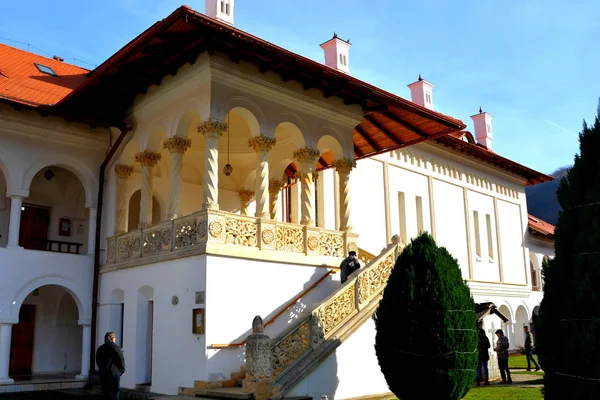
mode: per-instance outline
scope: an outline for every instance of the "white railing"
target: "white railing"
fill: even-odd
[[[203,210],[187,216],[167,221],[142,229],[107,238],[107,256],[106,265],[118,264],[138,259],[154,258],[166,255],[196,249],[202,252],[211,244],[222,244],[266,250],[329,257],[343,257],[350,251],[357,251],[356,242],[358,235],[353,233],[336,231],[239,215],[217,210]]]

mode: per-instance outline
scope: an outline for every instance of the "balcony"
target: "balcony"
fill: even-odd
[[[147,264],[201,254],[208,254],[292,263],[316,265],[337,265],[344,258],[348,251],[357,251],[357,234],[327,230],[317,227],[301,225],[239,215],[218,210],[203,210],[193,214],[116,236],[107,238],[107,256],[103,271],[107,271]]]

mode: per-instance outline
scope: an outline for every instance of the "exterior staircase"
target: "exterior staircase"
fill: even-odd
[[[271,357],[273,380],[273,389],[269,398],[276,400],[284,399],[285,394],[300,382],[367,321],[371,318],[377,307],[388,279],[401,248],[399,238],[394,235],[393,243],[384,248],[378,257],[359,249],[360,260],[366,265],[352,274],[346,282],[320,303],[314,306],[311,313],[297,322],[272,340]],[[199,397],[249,399],[253,397],[251,393],[245,393],[242,389],[242,383],[246,376],[246,367],[242,366],[240,370],[231,374],[230,379],[210,382],[195,381],[194,388],[180,388],[180,394],[193,395]]]

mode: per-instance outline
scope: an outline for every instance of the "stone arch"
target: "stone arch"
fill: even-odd
[[[317,148],[320,152],[322,156],[330,151],[333,157],[333,160],[338,160],[344,158],[344,153],[342,147],[339,142],[335,137],[328,135],[324,135],[318,140]]]
[[[137,229],[137,225],[135,221],[139,222],[139,202],[141,194],[141,188],[136,190],[133,190],[127,200],[127,226],[129,231]],[[162,216],[166,209],[166,204],[155,190],[152,197],[152,225],[158,224],[163,220]],[[138,208],[132,208],[132,204],[138,205]]]
[[[246,108],[237,106],[239,107],[234,107],[226,114],[224,123],[230,124],[230,115],[234,114],[244,120],[248,128],[250,136],[251,137],[259,136],[261,133],[261,126],[258,120],[253,112]]]
[[[134,165],[136,164],[135,159],[135,155],[141,151],[138,142],[132,138],[126,145],[120,155],[119,160],[116,164]]]
[[[153,152],[160,153],[162,149],[162,143],[167,136],[167,131],[164,125],[158,125],[153,127],[148,136],[146,143],[145,149]]]
[[[23,178],[24,173],[21,169],[19,164],[8,151],[8,150],[0,146],[0,170],[3,174],[7,189],[7,194],[13,193],[15,191],[21,189]]]
[[[246,189],[254,191],[256,184],[255,185],[257,172],[258,171],[254,170],[250,172],[249,172],[242,186],[240,189]]]
[[[17,291],[10,306],[10,314],[13,320],[17,321],[18,317],[19,311],[26,297],[35,290],[43,286],[54,285],[64,288],[72,297],[78,309],[80,323],[87,324],[91,319],[91,306],[87,300],[84,291],[73,282],[63,277],[56,275],[47,275],[33,279],[28,282]]]
[[[513,311],[508,302],[503,302],[499,305],[497,305],[498,309],[498,311],[507,317],[508,319],[507,323],[513,323],[515,320]]]
[[[294,163],[294,161],[290,158],[285,158],[275,163],[269,165],[270,169],[270,179],[273,179],[280,180],[284,179],[284,175],[285,171],[290,164]]]
[[[354,158],[353,131],[352,129],[348,128],[348,134],[342,134],[338,128],[328,124],[321,127],[322,137],[329,136],[333,137],[337,141],[341,148],[344,156],[347,158],[352,159]]]
[[[291,124],[295,126],[300,132],[305,134],[311,131],[308,126],[304,120],[301,116],[291,111],[283,111],[277,116],[276,127],[285,123]]]
[[[258,129],[256,134],[251,128],[251,137],[258,136],[262,131],[263,135],[269,128],[267,117],[261,108],[257,103],[246,97],[242,96],[232,96],[230,99],[230,112],[236,109],[245,110],[244,112],[251,113],[251,118],[255,119]]]
[[[70,156],[64,155],[55,155],[49,154],[40,158],[28,168],[23,178],[21,187],[28,192],[32,181],[35,175],[44,168],[54,166],[63,168],[74,174],[79,180],[85,191],[86,199],[85,208],[94,207],[97,201],[98,181],[96,175],[84,164],[78,160]]]
[[[524,341],[523,326],[529,326],[530,322],[529,313],[525,304],[521,304],[516,308],[515,319],[515,347],[524,347]]]
[[[285,147],[287,151],[288,147],[292,151],[300,149],[306,147],[306,140],[302,130],[297,125],[292,122],[287,121],[283,121],[275,127],[275,137],[277,141],[277,147]]]
[[[195,109],[188,109],[179,115],[176,119],[174,123],[174,130],[173,128],[169,137],[176,136],[186,138],[191,138],[190,133],[197,132],[197,128],[199,124],[201,119],[199,111]]]

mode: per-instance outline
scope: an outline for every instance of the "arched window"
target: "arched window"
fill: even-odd
[[[229,0],[226,4],[226,12],[225,10],[226,15],[228,15],[229,17],[230,13],[230,5]]]
[[[540,289],[539,287],[537,275],[538,275],[535,267],[533,263],[534,262],[530,262],[530,268],[531,278],[532,290],[535,291],[539,291]]]

